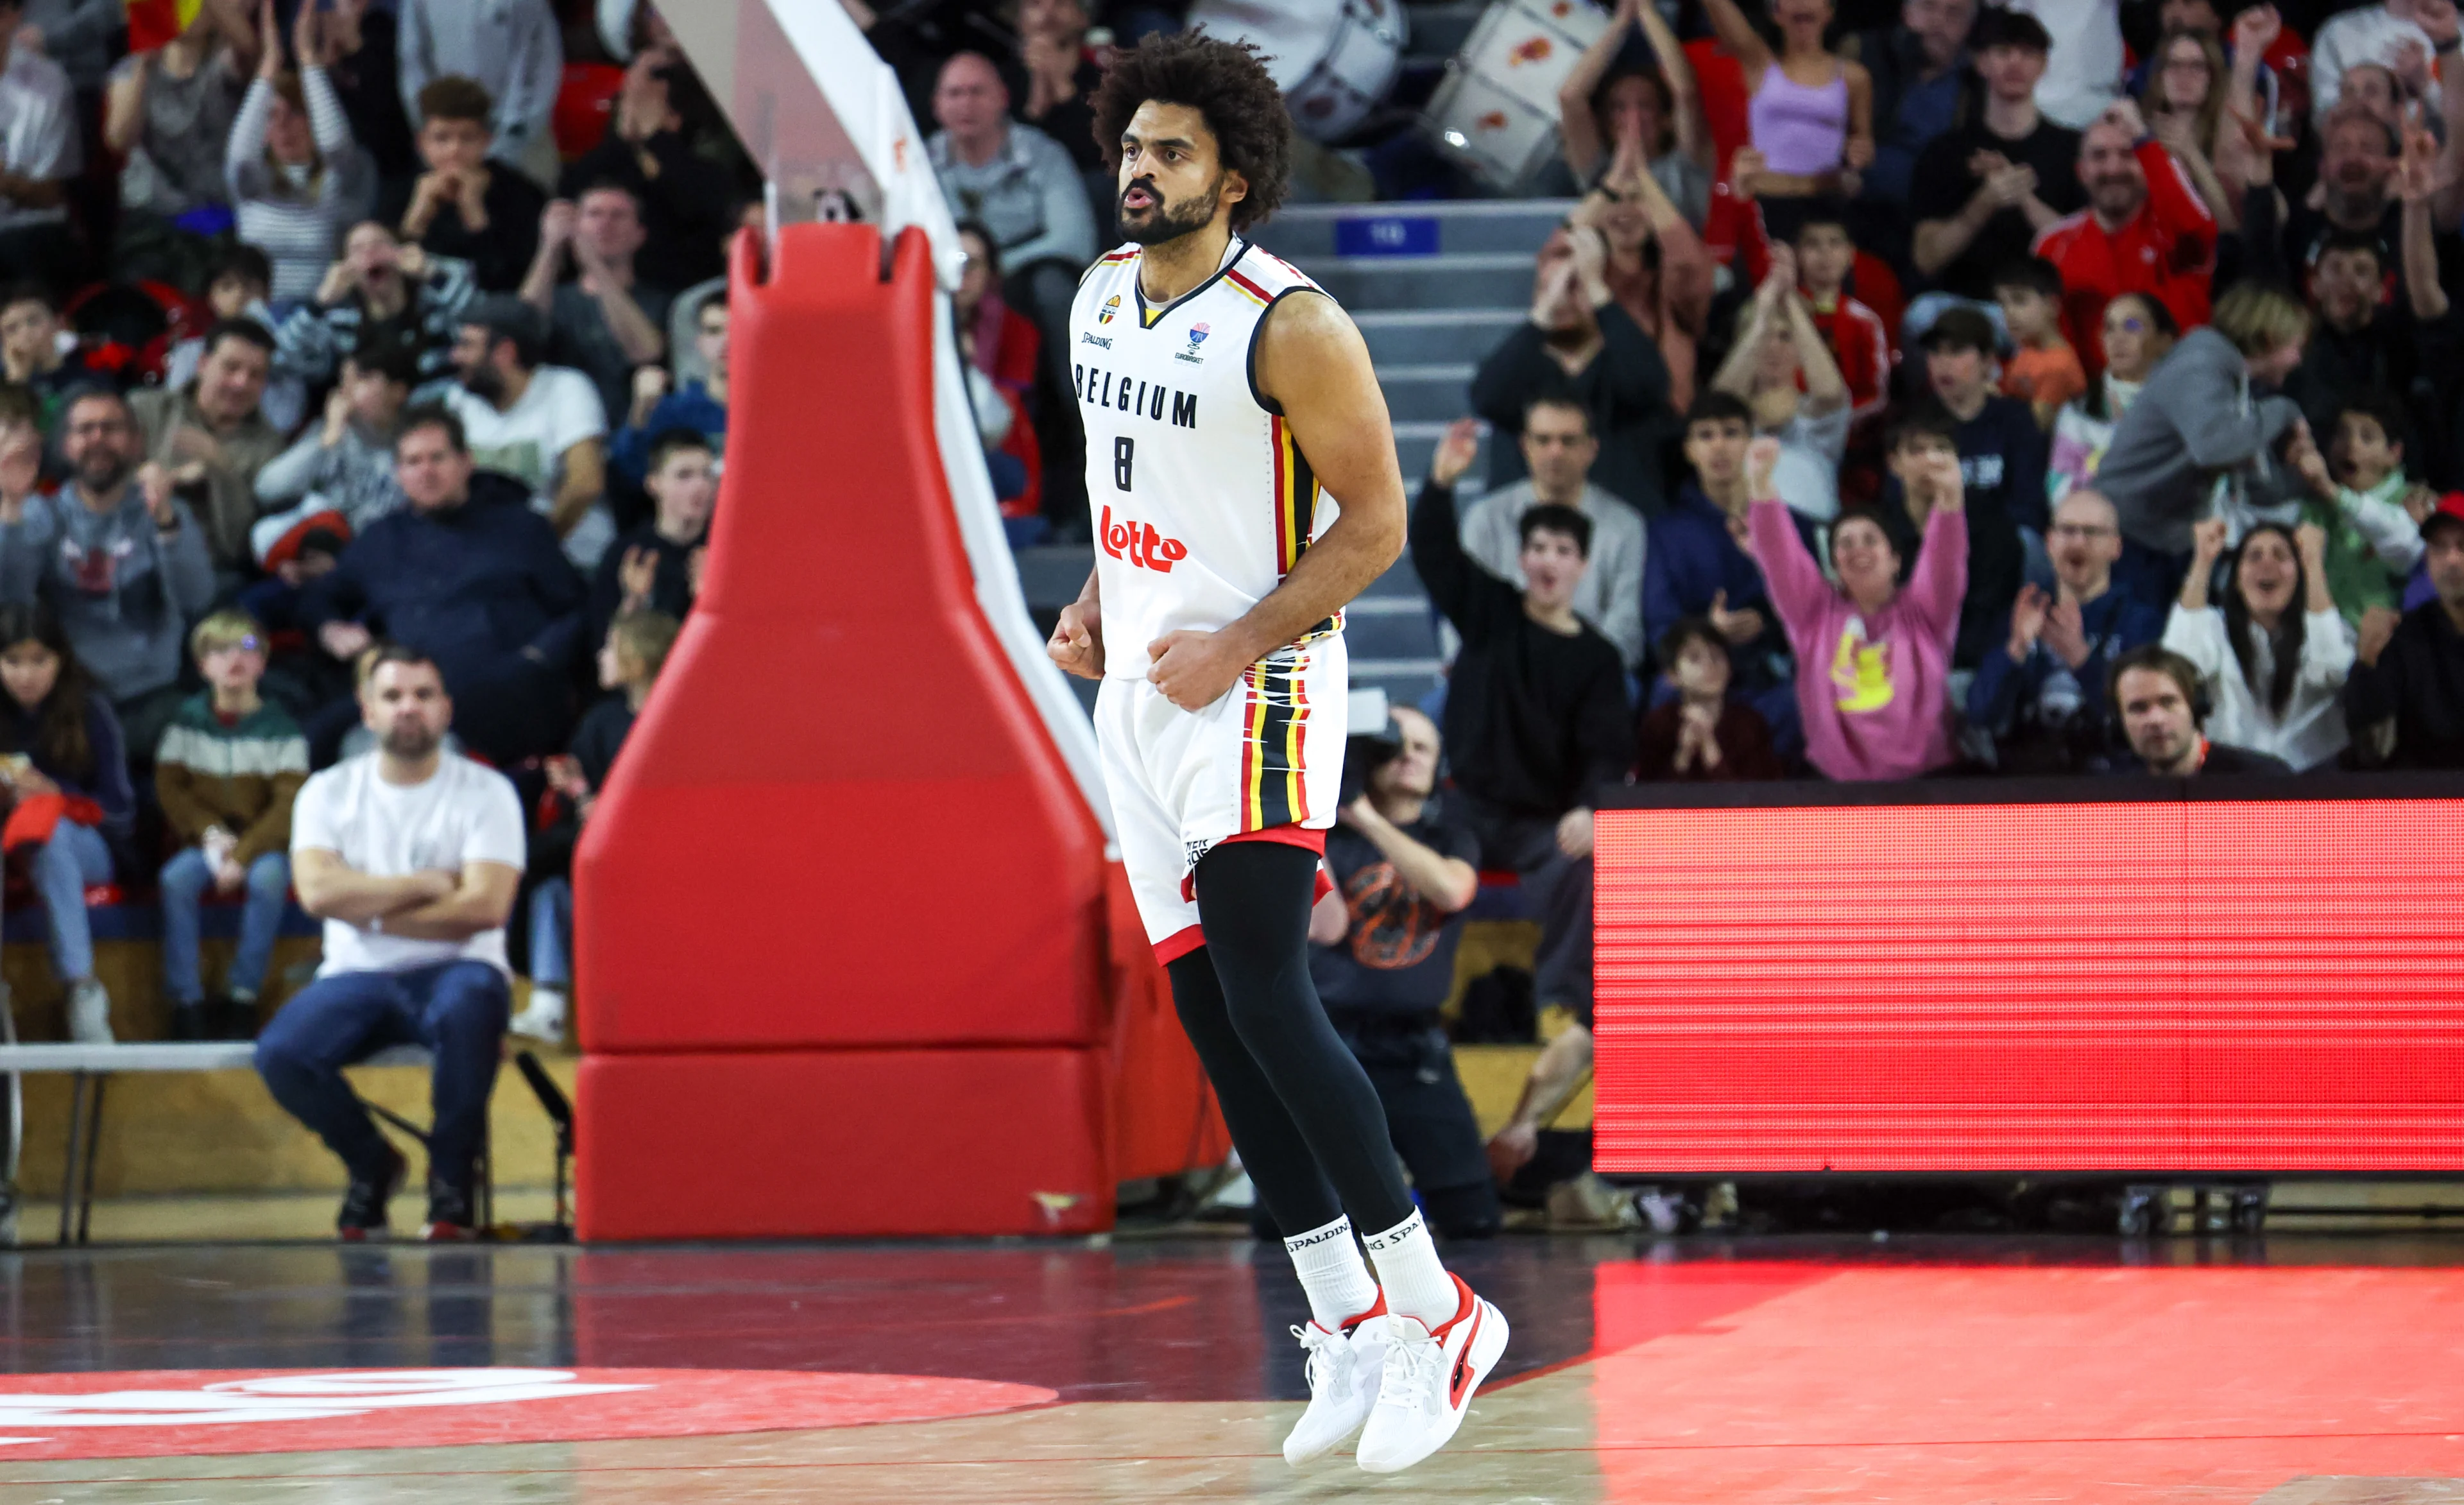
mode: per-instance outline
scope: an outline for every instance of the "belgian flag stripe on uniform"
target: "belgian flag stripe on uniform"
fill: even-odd
[[[1311,470],[1281,415],[1272,416],[1270,433],[1274,455],[1279,575],[1288,573],[1309,543],[1319,488]]]
[[[1301,775],[1301,749],[1309,709],[1299,675],[1309,663],[1306,654],[1295,654],[1289,661],[1263,660],[1243,673],[1243,688],[1246,697],[1242,765],[1243,782],[1243,830],[1256,830],[1307,821],[1309,813]]]

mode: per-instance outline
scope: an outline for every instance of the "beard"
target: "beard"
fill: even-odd
[[[1221,178],[1200,196],[1194,196],[1176,205],[1165,200],[1160,190],[1151,179],[1135,179],[1130,188],[1143,188],[1155,201],[1148,209],[1137,212],[1136,218],[1116,200],[1116,222],[1121,232],[1128,241],[1143,245],[1162,244],[1202,229],[1212,222],[1221,204]]]
[[[92,451],[77,465],[77,483],[90,495],[99,497],[120,487],[131,474],[133,467],[127,457],[116,451]]]
[[[387,730],[380,739],[384,750],[391,756],[406,760],[418,760],[426,757],[441,746],[443,731],[416,723],[407,725],[399,724]]]
[[[463,387],[473,395],[493,406],[497,404],[504,395],[505,386],[502,374],[493,364],[481,364],[465,372],[461,378]]]

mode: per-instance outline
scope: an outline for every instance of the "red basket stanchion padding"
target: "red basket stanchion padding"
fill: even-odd
[[[768,1233],[1063,1230],[1086,1216],[1108,1220],[1117,1121],[1141,1102],[1143,1065],[1171,1056],[1163,1043],[1119,1056],[1111,1029],[1121,975],[1102,830],[979,607],[932,425],[932,270],[920,232],[900,236],[887,277],[874,227],[789,226],[765,281],[752,236],[738,240],[732,274],[734,415],[703,591],[584,831],[577,856],[578,1035],[587,1054],[577,1104],[584,1237],[745,1236],[755,1209]],[[889,1203],[878,1186],[884,1118],[944,1151]],[[777,1117],[793,1119],[806,1154],[748,1152]],[[1042,1159],[1016,1162],[986,1149],[1032,1139]],[[1066,1219],[1043,1210],[1050,1196],[1072,1199]]]

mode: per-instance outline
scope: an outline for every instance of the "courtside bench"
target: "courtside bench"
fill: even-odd
[[[15,1042],[12,1037],[0,1046],[0,1068],[8,1083],[8,1146],[0,1202],[13,1220],[24,1123],[23,1076],[34,1073],[59,1073],[72,1076],[71,1113],[61,1182],[59,1242],[64,1245],[87,1243],[107,1083],[114,1074],[253,1070],[254,1042],[126,1042],[104,1045]],[[567,1165],[572,1153],[571,1107],[530,1051],[521,1051],[513,1061],[556,1126],[556,1228],[568,1228]],[[418,1046],[395,1046],[379,1051],[357,1065],[430,1067],[431,1053]],[[478,1179],[480,1227],[494,1226],[493,1155],[483,1139]],[[369,1103],[370,1112],[425,1144],[428,1131],[379,1104]]]

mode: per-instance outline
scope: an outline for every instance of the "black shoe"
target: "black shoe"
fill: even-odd
[[[258,1007],[256,999],[224,995],[216,998],[208,1006],[214,1039],[238,1042],[254,1040],[258,1027]]]
[[[207,1006],[201,1003],[175,1004],[170,1018],[170,1039],[179,1042],[201,1042],[216,1037],[210,1029]]]
[[[454,1185],[442,1178],[431,1175],[429,1187],[429,1211],[420,1235],[424,1242],[466,1242],[473,1240],[477,1235],[473,1198],[467,1188]]]
[[[405,1158],[388,1144],[385,1148],[386,1162],[372,1174],[365,1175],[354,1170],[337,1220],[338,1237],[343,1241],[356,1242],[388,1232],[387,1207],[392,1196],[401,1189],[407,1179],[407,1165]]]

